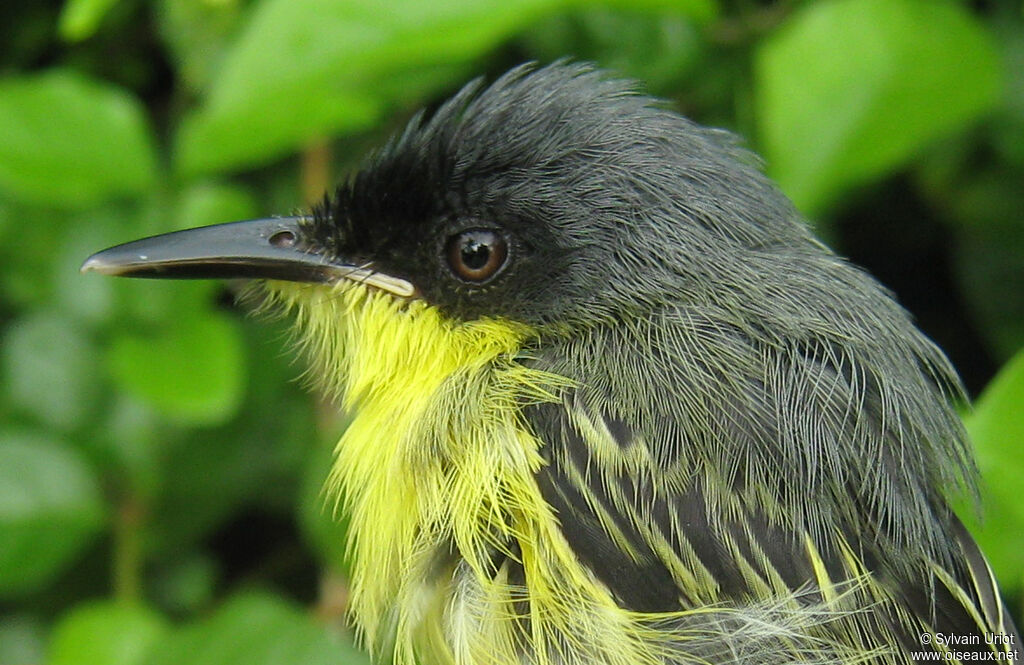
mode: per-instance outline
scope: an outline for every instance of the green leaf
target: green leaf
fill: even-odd
[[[248,3],[234,1],[180,0],[157,0],[154,10],[156,26],[167,53],[175,65],[176,83],[190,94],[197,93],[207,86],[212,75],[217,72],[230,38],[237,31],[241,19],[247,15]]]
[[[1002,158],[1003,165],[1009,163],[1019,168],[1024,167],[1024,78],[1021,74],[1024,70],[1024,14],[1016,16],[1008,12],[996,16],[991,25],[993,34],[999,43],[1004,75],[1004,92],[1001,106],[990,128],[991,141]]]
[[[52,427],[69,430],[81,425],[91,412],[102,383],[98,380],[94,345],[69,320],[55,313],[41,312],[17,319],[10,327],[3,341],[2,358],[5,389],[11,402]]]
[[[295,149],[316,137],[363,129],[378,118],[390,100],[407,98],[409,84],[421,91],[434,91],[455,82],[453,65],[464,63],[490,49],[534,19],[562,5],[564,0],[483,0],[471,3],[404,0],[382,4],[375,0],[358,0],[342,3],[331,0],[266,0],[257,6],[248,25],[226,57],[201,112],[185,119],[177,144],[178,170],[186,174],[223,170],[252,164]],[[414,80],[427,75],[429,86]],[[401,86],[392,85],[396,77],[406,82]],[[258,72],[258,85],[252,78]]]
[[[143,110],[136,100],[124,91],[72,72],[55,70],[40,75],[7,78],[0,83],[0,187],[18,199],[50,206],[86,207],[118,195],[139,194],[154,184],[156,164],[152,138]]]
[[[126,321],[132,321],[151,329],[170,329],[177,325],[177,320],[183,317],[205,316],[209,309],[209,304],[215,300],[217,294],[224,288],[223,283],[216,280],[163,280],[119,279],[112,280],[108,277],[96,275],[84,275],[85,278],[105,279],[114,285],[117,318],[110,322],[116,331],[126,331]],[[131,239],[138,236],[130,236],[126,239]]]
[[[57,30],[66,41],[81,41],[93,35],[103,18],[119,0],[68,0],[61,13]]]
[[[179,202],[174,228],[181,229],[252,218],[258,214],[258,207],[251,193],[242,187],[220,183],[201,183],[187,189]]]
[[[596,6],[604,6],[610,9],[619,10],[665,12],[673,12],[680,15],[685,15],[696,21],[707,22],[719,15],[719,0],[603,0],[599,3],[586,0],[577,0],[573,2],[567,2],[566,6],[572,8],[578,7],[588,11]]]
[[[85,463],[73,449],[41,437],[23,433],[4,431],[0,433],[0,597],[32,591],[45,585],[69,563],[101,528],[105,511],[97,481]]]
[[[978,399],[974,409],[964,420],[976,448],[977,458],[983,481],[982,493],[985,521],[974,532],[982,549],[988,556],[997,576],[1007,589],[1018,588],[1024,583],[1024,506],[1020,496],[1020,481],[1024,473],[1024,408],[1024,351],[1022,349],[999,373]]]
[[[166,623],[160,615],[146,608],[107,601],[95,603],[80,607],[61,619],[55,627],[51,639],[49,665],[136,665],[142,663],[149,650],[168,630]]]
[[[364,665],[369,663],[368,658],[349,643],[332,638],[324,628],[315,624],[310,615],[267,593],[247,593],[233,598],[207,619],[178,631],[159,643],[151,652],[151,657],[145,660],[146,665],[235,665],[242,662],[248,665]]]
[[[11,216],[6,235],[0,241],[0,288],[5,306],[18,310],[30,310],[52,301],[54,290],[55,247],[59,247],[70,216],[67,212],[44,211],[40,208],[13,202],[8,199],[4,201],[6,209],[3,214]]]
[[[77,321],[93,324],[98,324],[115,316],[115,280],[102,278],[98,275],[82,275],[80,267],[85,258],[101,249],[124,241],[131,228],[126,222],[127,215],[93,209],[68,222],[56,239],[60,247],[51,248],[54,294],[57,306],[61,311],[73,315]]]
[[[100,460],[104,474],[116,479],[144,500],[157,494],[167,472],[164,457],[166,438],[166,423],[156,413],[154,409],[127,395],[115,394],[106,408],[98,427],[98,433],[87,441],[87,451]]]
[[[756,98],[760,135],[770,171],[794,202],[807,213],[818,211],[844,189],[900,166],[931,140],[960,129],[994,106],[1000,94],[1000,73],[996,51],[991,38],[960,4],[931,0],[832,0],[805,5],[786,26],[766,40],[755,56]]]
[[[653,94],[675,94],[679,92],[681,79],[700,67],[699,77],[707,74],[707,55],[702,49],[705,44],[698,20],[709,18],[714,8],[691,8],[682,12],[677,5],[665,7],[662,11],[640,11],[627,3],[623,9],[606,6],[588,6],[579,11],[556,14],[532,27],[517,41],[525,46],[529,58],[549,63],[572,52],[574,58],[598,62],[604,67],[617,73],[635,78],[643,82],[643,88]]]
[[[186,315],[173,321],[164,329],[147,335],[124,332],[113,340],[108,357],[109,367],[119,388],[151,405],[165,415],[183,423],[207,425],[224,422],[234,416],[240,405],[245,386],[244,347],[236,321],[218,313]]]

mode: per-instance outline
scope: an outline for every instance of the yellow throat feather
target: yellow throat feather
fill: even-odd
[[[542,496],[533,476],[544,462],[538,441],[523,423],[520,409],[530,402],[557,401],[571,384],[566,378],[529,368],[517,361],[536,334],[523,324],[497,319],[455,322],[421,300],[402,300],[364,285],[344,282],[331,286],[270,282],[268,304],[282,306],[296,316],[301,341],[322,387],[355,415],[339,442],[327,490],[350,516],[350,545],[353,555],[351,610],[353,619],[371,653],[402,665],[421,663],[518,663],[528,640],[539,662],[560,662],[570,653],[601,654],[610,665],[662,662],[663,634],[649,628],[650,617],[623,610],[581,565],[560,532],[556,516]],[[512,581],[492,564],[496,553],[522,563],[525,585]],[[459,581],[454,567],[466,567]]]
[[[522,324],[492,319],[455,323],[420,300],[401,300],[366,286],[345,282],[329,287],[274,282],[270,288],[271,298],[295,313],[304,345],[324,390],[343,399],[343,405],[354,412],[354,419],[337,446],[337,459],[327,487],[350,515],[354,559],[352,608],[355,620],[371,649],[382,647],[396,630],[396,662],[413,647],[403,643],[403,633],[415,633],[424,617],[412,615],[423,605],[422,587],[408,581],[425,579],[437,556],[454,546],[479,577],[491,580],[490,559],[496,550],[508,555],[508,542],[526,522],[552,522],[551,513],[530,479],[542,463],[537,442],[525,429],[518,412],[523,402],[556,400],[565,379],[527,368],[513,360],[533,334]]]

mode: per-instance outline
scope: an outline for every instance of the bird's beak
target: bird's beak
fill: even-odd
[[[375,271],[370,264],[357,265],[352,262],[326,256],[302,245],[299,225],[303,217],[282,217],[235,222],[179,231],[142,239],[113,247],[94,254],[83,263],[80,271],[119,276],[174,279],[215,278],[258,278],[302,282],[332,283],[344,279],[361,282],[403,297],[415,296],[415,287],[406,280]]]

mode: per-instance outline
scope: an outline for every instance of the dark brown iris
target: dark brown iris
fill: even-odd
[[[447,245],[447,251],[449,264],[454,273],[465,281],[481,283],[493,276],[504,264],[508,255],[507,243],[503,237],[491,230],[475,229],[461,232],[451,237]]]

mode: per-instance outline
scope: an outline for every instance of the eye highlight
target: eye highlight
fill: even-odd
[[[508,255],[507,241],[496,232],[483,229],[473,229],[463,231],[450,237],[447,243],[447,258],[450,267],[457,277],[469,282],[482,283],[494,275],[506,262]]]

